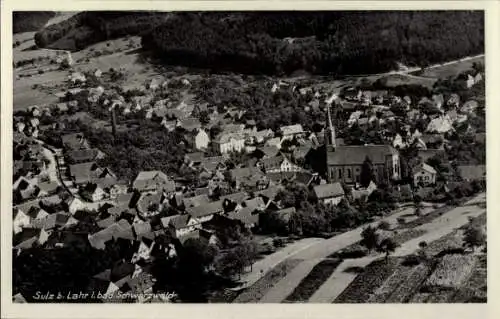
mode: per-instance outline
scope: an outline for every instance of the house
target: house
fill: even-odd
[[[227,217],[232,220],[240,221],[243,225],[249,229],[254,228],[258,224],[259,220],[259,215],[265,207],[264,203],[260,197],[257,197],[263,205],[249,205],[244,207],[237,211],[232,211],[227,214]]]
[[[69,163],[76,164],[88,162],[96,161],[105,157],[104,153],[97,149],[75,149],[67,152],[66,157],[67,155],[68,161]]]
[[[335,205],[339,204],[342,199],[345,198],[345,193],[342,185],[338,182],[335,183],[318,185],[313,188],[315,194],[318,200],[326,204]]]
[[[250,168],[249,166],[245,168],[239,168],[233,169],[229,171],[229,176],[232,183],[233,181],[235,189],[241,189],[247,187],[251,189],[261,190],[266,188],[268,185],[268,181],[262,171],[255,167]]]
[[[426,131],[428,132],[435,133],[446,133],[453,130],[453,121],[446,115],[442,116],[440,116],[431,120],[427,127]]]
[[[88,240],[91,246],[96,249],[105,249],[107,242],[114,239],[115,240],[122,238],[126,240],[134,240],[134,235],[132,230],[132,226],[124,219],[120,219],[119,221],[100,231],[92,234],[88,234]]]
[[[333,150],[327,151],[327,155],[328,177],[330,182],[343,182],[349,184],[359,183],[360,180],[361,168],[365,160],[369,158],[372,163],[377,183],[390,180],[399,180],[401,177],[399,152],[393,147],[389,145],[367,145],[363,146],[340,146]]]
[[[278,155],[280,152],[280,151],[277,147],[273,146],[262,146],[264,147],[260,147],[255,150],[252,155],[255,157],[260,158],[270,158],[278,156]]]
[[[87,162],[83,163],[70,165],[70,175],[74,182],[78,185],[90,182],[93,182],[98,179],[111,178],[116,178],[115,174],[107,168],[103,168],[99,166],[94,162]]]
[[[185,208],[190,207],[195,207],[207,204],[210,200],[206,194],[201,194],[203,195],[199,195],[192,197],[184,198],[182,199],[182,203]]]
[[[282,140],[288,139],[292,139],[298,137],[303,137],[305,133],[305,132],[301,124],[296,124],[294,125],[284,126],[279,129],[280,132],[282,137]]]
[[[21,232],[23,228],[30,226],[31,220],[30,216],[24,211],[27,207],[17,206],[13,208],[13,230],[14,234],[17,234]]]
[[[88,183],[82,188],[81,193],[82,197],[87,200],[91,202],[95,202],[103,200],[107,195],[103,189],[98,184],[94,183]]]
[[[472,113],[478,108],[478,102],[474,100],[470,100],[466,102],[465,102],[460,109],[460,112],[463,113],[467,114]]]
[[[86,76],[79,72],[73,72],[69,77],[69,79],[73,84],[84,83],[86,82]]]
[[[197,219],[186,214],[181,215],[177,215],[161,218],[161,222],[164,228],[169,231],[169,232],[174,238],[178,238],[183,236],[200,228],[201,228],[201,223]]]
[[[71,214],[75,214],[77,211],[86,209],[87,206],[79,199],[75,197],[70,197],[64,201],[64,203],[67,209],[67,211],[71,213]]]
[[[475,81],[474,77],[470,74],[468,74],[467,77],[466,84],[467,88],[471,88],[475,83]]]
[[[219,152],[224,155],[228,154],[232,152],[240,152],[244,149],[245,145],[245,136],[241,133],[228,133],[222,132],[212,141],[213,147]]]
[[[206,157],[201,160],[198,166],[208,172],[223,171],[227,170],[226,169],[225,160],[223,156],[216,156],[212,157]]]
[[[222,201],[224,209],[225,212],[234,210],[237,206],[242,204],[243,202],[249,198],[249,194],[246,192],[240,192],[236,193],[233,193],[228,195],[220,196],[220,200]]]
[[[167,204],[168,198],[162,193],[158,192],[156,193],[146,193],[142,194],[137,203],[137,211],[144,217],[149,217],[154,216],[159,214]]]
[[[196,219],[201,223],[211,220],[214,214],[220,214],[224,212],[223,206],[221,200],[212,202],[199,206],[191,207],[186,207],[185,212],[191,217]]]
[[[262,169],[267,173],[280,172],[297,172],[303,170],[299,166],[295,164],[288,158],[285,155],[281,154],[280,155],[273,157],[263,159],[257,162],[258,167]]]
[[[172,194],[175,190],[175,182],[169,179],[166,174],[160,171],[141,171],[133,182],[132,187],[140,192],[162,191],[168,194]]]
[[[200,165],[204,158],[204,153],[200,152],[195,152],[193,153],[189,153],[185,154],[184,159],[184,163],[190,167],[196,167]]]
[[[457,168],[459,175],[462,179],[466,181],[479,180],[486,180],[486,166],[484,165],[461,165],[457,167]]]
[[[12,243],[13,249],[19,253],[23,250],[32,248],[34,245],[38,245],[43,246],[49,237],[49,233],[42,229],[28,228],[24,228],[21,232],[15,235]]]
[[[202,150],[207,148],[210,142],[210,138],[206,131],[200,128],[194,138],[195,142],[195,148],[199,150]]]
[[[421,163],[423,164],[416,166],[418,167],[413,168],[413,181],[415,186],[424,185],[434,185],[436,182],[437,171],[432,167],[425,163]]]
[[[392,145],[397,149],[401,149],[406,147],[406,143],[403,140],[400,134],[396,134],[396,136],[394,137]]]
[[[181,120],[178,120],[177,125],[179,127],[180,127],[189,132],[192,132],[196,130],[200,130],[201,128],[201,124],[198,118],[185,118]]]
[[[458,94],[454,93],[451,93],[447,101],[447,105],[451,107],[457,108],[459,106],[460,102],[460,98]]]
[[[145,237],[141,237],[141,239],[139,239],[134,243],[136,247],[135,252],[132,257],[130,261],[134,264],[138,262],[139,260],[143,260],[147,261],[150,260],[151,256],[151,252],[153,251],[155,243],[153,239],[155,238],[151,239]]]

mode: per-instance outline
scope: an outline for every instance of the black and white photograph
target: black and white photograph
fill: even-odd
[[[485,10],[303,10],[257,11],[92,11],[12,11],[12,86],[12,186],[11,190],[3,189],[11,199],[12,303],[156,303],[358,304],[487,303],[486,126],[486,81],[489,67],[485,62]]]

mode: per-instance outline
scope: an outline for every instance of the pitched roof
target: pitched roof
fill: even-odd
[[[146,193],[142,195],[137,203],[137,208],[140,212],[144,213],[148,211],[150,206],[155,204],[159,205],[163,203],[165,199],[162,193],[157,193],[149,194],[151,193]]]
[[[141,222],[137,223],[134,223],[133,226],[134,231],[136,235],[136,238],[139,239],[143,237],[153,240],[155,236],[154,235],[150,222]]]
[[[340,146],[333,152],[328,152],[327,157],[328,165],[362,165],[366,158],[369,157],[373,164],[385,164],[386,160],[386,156],[397,154],[397,150],[390,145],[367,145],[365,146]]]
[[[183,202],[184,207],[194,207],[206,204],[207,203],[210,201],[207,195],[206,194],[202,194],[202,195],[195,196],[187,198],[183,198],[182,202]]]
[[[88,162],[86,163],[82,163],[78,164],[70,165],[70,170],[71,174],[74,178],[77,184],[83,183],[88,181],[92,181],[96,179],[103,178],[109,175],[114,176],[114,175],[109,169],[100,167],[94,162]]]
[[[262,190],[258,191],[254,193],[257,196],[262,196],[268,199],[273,200],[279,192],[283,187],[279,186],[272,186]]]
[[[140,191],[154,189],[158,190],[162,189],[167,192],[175,191],[175,182],[169,179],[166,174],[160,171],[142,171],[137,176],[133,183],[134,188]]]
[[[280,129],[280,130],[283,135],[284,136],[288,135],[299,134],[304,132],[303,128],[301,124],[293,124],[295,125],[283,126]]]
[[[330,184],[328,184],[318,185],[314,187],[314,191],[318,199],[322,199],[336,197],[345,195],[342,185],[338,182]]]
[[[254,225],[258,223],[259,219],[259,212],[257,211],[252,207],[245,207],[237,212],[233,211],[228,214],[228,218],[235,220],[239,220],[240,221],[246,225]]]
[[[220,200],[218,201],[212,202],[205,204],[201,206],[194,207],[190,207],[186,208],[186,212],[191,216],[196,218],[197,217],[207,216],[210,215],[224,211],[223,210],[222,201]]]
[[[189,160],[191,162],[195,163],[199,163],[203,161],[204,157],[204,153],[202,152],[196,152],[192,153],[189,153],[185,154],[185,158]]]
[[[249,197],[248,193],[244,192],[237,192],[239,193],[234,193],[219,197],[221,201],[227,200],[226,199],[236,203],[240,203],[247,199]]]
[[[257,168],[253,167],[246,167],[244,168],[236,168],[229,171],[230,176],[232,180],[236,180],[241,179],[247,177],[258,175],[260,176],[264,174]]]
[[[181,120],[179,124],[181,127],[188,131],[193,131],[197,129],[201,128],[201,124],[198,118],[187,118],[182,120]]]
[[[186,214],[182,215],[177,215],[165,217],[161,219],[162,225],[166,228],[170,226],[171,226],[175,229],[179,229],[187,227],[188,222],[190,218],[190,216]]]
[[[438,172],[431,166],[425,163],[422,163],[422,164],[416,167],[415,167],[413,171],[416,172],[422,170],[424,170],[430,173],[435,174]]]
[[[68,152],[68,156],[72,161],[77,162],[88,162],[96,160],[100,152],[96,149],[75,149]]]

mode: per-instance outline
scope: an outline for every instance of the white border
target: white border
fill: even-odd
[[[500,38],[499,6],[497,1],[403,1],[252,1],[122,1],[118,0],[108,1],[51,1],[2,0],[1,5],[1,45],[2,49],[1,134],[1,233],[2,255],[1,280],[2,289],[1,300],[1,318],[138,318],[142,317],[195,318],[330,318],[419,318],[490,318],[499,317],[492,300],[500,300],[499,295],[498,276],[495,271],[498,267],[497,236],[494,225],[498,225],[499,218],[495,211],[499,203],[498,191],[499,187],[499,168],[495,165],[499,157],[499,145],[494,136],[498,133],[495,121],[499,118],[499,96],[498,89],[499,79],[498,58],[500,50],[499,42]],[[488,305],[443,304],[439,305],[420,304],[394,305],[351,304],[347,305],[309,304],[264,305],[220,304],[135,305],[45,304],[12,304],[11,299],[11,240],[12,212],[11,207],[12,163],[12,19],[11,12],[15,10],[28,11],[135,10],[156,10],[169,11],[192,10],[345,10],[435,10],[438,9],[486,9],[486,78],[487,108],[488,218],[489,240]]]

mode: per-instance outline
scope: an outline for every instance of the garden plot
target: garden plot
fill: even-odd
[[[428,263],[422,263],[411,269],[410,273],[406,279],[402,281],[400,285],[394,289],[390,296],[384,301],[387,303],[403,303],[408,302],[411,298],[418,290],[420,286],[428,276],[432,269],[432,265]]]
[[[378,288],[374,292],[370,297],[367,302],[372,303],[384,303],[391,295],[393,291],[409,278],[413,271],[413,267],[408,267],[401,265],[394,271],[394,273],[389,276],[385,282]]]
[[[424,287],[432,291],[435,287],[441,287],[453,289],[459,288],[470,276],[476,264],[477,260],[476,256],[472,255],[465,255],[455,254],[453,255],[445,255],[439,263],[434,271],[424,284]]]
[[[487,302],[487,255],[480,255],[477,262],[476,267],[470,277],[462,286],[450,300],[450,302],[457,303],[483,303]]]
[[[243,291],[238,297],[234,299],[233,303],[254,303],[259,301],[266,293],[272,287],[281,280],[293,269],[300,263],[304,260],[297,259],[287,259],[278,265],[251,286]]]
[[[359,274],[343,292],[335,299],[334,303],[365,303],[370,297],[371,293],[383,283],[394,271],[397,267],[399,262],[397,258],[390,258],[386,261],[384,258],[375,261],[368,265],[361,274]]]
[[[425,251],[429,256],[433,256],[438,254],[445,250],[461,248],[463,243],[462,236],[463,238],[463,231],[459,230],[456,230],[451,233],[445,236],[441,237],[441,238],[430,243],[428,245],[425,249]]]
[[[328,259],[322,261],[315,266],[311,271],[299,284],[295,289],[283,302],[307,302],[314,293],[330,276],[341,262],[341,259]]]

